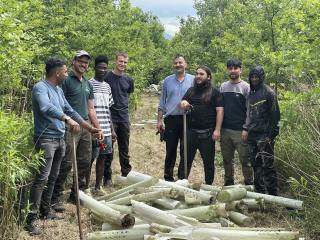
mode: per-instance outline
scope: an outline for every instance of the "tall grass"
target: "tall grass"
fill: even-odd
[[[303,223],[305,227],[305,234],[311,239],[320,239],[320,150],[320,113],[319,88],[315,88],[310,92],[297,95],[292,95],[288,96],[287,101],[282,103],[283,123],[282,132],[277,145],[277,154],[279,161],[280,172],[288,181],[293,194],[304,201],[304,206]]]
[[[18,117],[13,114],[8,114],[0,111],[0,154],[1,158],[0,163],[0,239],[17,239],[18,230],[17,225],[22,217],[21,214],[21,208],[24,204],[21,204],[21,194],[19,194],[27,182],[31,175],[32,169],[36,169],[38,165],[38,155],[33,153],[33,142],[31,138],[32,134],[31,131],[32,127],[31,120],[32,118],[27,116],[23,117]]]

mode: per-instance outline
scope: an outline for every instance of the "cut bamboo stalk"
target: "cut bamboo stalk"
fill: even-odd
[[[240,201],[241,202],[247,206],[249,210],[258,210],[262,211],[265,210],[266,206],[265,205],[264,200],[263,198],[257,199],[249,199],[245,198]]]
[[[98,198],[98,200],[105,200],[110,199],[110,198],[131,190],[140,187],[148,187],[153,185],[157,183],[158,181],[158,179],[151,177],[141,182],[136,183],[126,187],[118,190],[109,194]]]
[[[185,193],[193,193],[202,200],[201,201],[202,204],[207,204],[211,203],[215,200],[213,196],[209,195],[210,194],[201,193],[198,191],[182,186],[174,183],[176,182],[171,182],[165,181],[160,179],[158,184],[157,185],[169,187],[171,187],[176,190],[178,191],[179,195],[184,197]],[[131,172],[127,175],[128,180],[132,182],[137,182],[152,178],[151,176],[133,171],[129,171]]]
[[[237,212],[231,211],[228,212],[230,220],[237,224],[237,225],[241,226],[248,227],[252,225],[252,219],[249,217],[243,214]]]
[[[134,213],[138,215],[141,219],[146,221],[151,224],[152,223],[156,223],[172,227],[186,226],[190,226],[191,225],[179,219],[179,217],[150,206],[143,203],[132,200],[131,202],[133,209]]]
[[[254,191],[254,185],[246,185],[239,184],[235,185],[232,185],[224,186],[223,185],[222,190],[226,189],[237,188],[244,188],[248,191]]]
[[[117,199],[126,197],[131,196],[132,196],[131,192],[133,192],[129,190],[129,191],[124,192],[118,195],[111,197],[108,199],[107,200],[107,201],[111,201]],[[105,200],[100,200],[103,201]]]
[[[131,206],[127,206],[114,204],[103,201],[100,202],[107,206],[117,211],[118,211],[123,214],[133,214],[133,211]]]
[[[160,233],[168,233],[174,229],[174,228],[167,226],[155,223],[151,223],[153,224],[150,224],[150,232],[155,234]]]
[[[129,205],[131,200],[135,200],[141,202],[151,202],[163,197],[166,197],[175,196],[176,194],[173,189],[166,189],[164,190],[152,192],[143,193],[129,196],[123,198],[117,199],[110,201],[107,202],[110,203],[121,205]]]
[[[229,202],[237,200],[240,200],[247,196],[247,190],[243,188],[231,188],[229,189],[221,190],[217,195],[217,200],[221,202]]]
[[[266,203],[275,203],[281,205],[285,207],[301,210],[303,209],[303,201],[286,198],[283,197],[270,195],[258,193],[247,191],[247,198],[255,198],[253,199],[263,198]]]
[[[149,227],[145,229],[127,229],[121,230],[103,231],[90,233],[87,235],[87,239],[90,240],[103,240],[107,239],[118,240],[139,240],[143,239],[145,234],[149,234]]]
[[[210,228],[183,227],[175,229],[169,233],[160,233],[155,236],[173,237],[177,237],[177,239],[187,239],[206,240],[211,238],[209,237],[215,237],[221,240],[235,240],[233,239],[242,240],[258,240],[256,239],[263,240],[297,240],[299,234],[298,232],[284,231],[253,231],[241,230],[241,228],[236,230],[223,229],[219,228],[216,229]]]
[[[181,203],[179,203],[181,202],[170,198],[160,198],[162,199],[158,199],[154,201],[154,203],[162,207],[163,208],[173,210],[171,209],[175,209],[179,207]]]
[[[96,200],[89,196],[88,196],[81,191],[79,191],[79,196],[83,205],[91,210],[106,222],[112,223],[119,226],[124,227],[122,228],[133,226],[135,222],[135,218],[132,215],[128,214],[122,214],[118,211],[113,210],[112,208],[108,207],[100,202],[96,201]]]
[[[117,230],[121,230],[121,227],[108,223],[105,222],[102,224],[101,231],[108,231]]]
[[[125,177],[118,175],[117,174],[114,178],[114,184],[117,185],[123,186],[127,186],[131,184],[129,180],[128,182],[128,179]]]
[[[168,212],[172,214],[184,216],[192,217],[197,219],[201,221],[202,220],[211,220],[218,217],[224,217],[228,216],[228,215],[225,208],[225,204],[218,204],[216,205],[202,206],[186,209],[179,209],[167,211]]]
[[[222,189],[222,187],[218,186],[203,184],[201,184],[200,189],[206,190],[207,191],[216,192],[220,192]]]
[[[230,228],[239,227],[236,224],[228,219],[222,217],[214,219],[215,222],[220,223],[222,227],[226,227]]]

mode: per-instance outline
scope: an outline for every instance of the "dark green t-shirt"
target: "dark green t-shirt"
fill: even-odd
[[[63,83],[62,86],[61,86],[64,92],[66,99],[71,106],[83,119],[88,120],[88,100],[94,98],[92,85],[90,84],[88,80],[83,77],[82,76],[82,81],[81,81],[75,76],[73,72],[71,72],[68,77]]]

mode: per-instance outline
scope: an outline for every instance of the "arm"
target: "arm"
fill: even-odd
[[[163,86],[161,92],[159,104],[158,110],[157,123],[157,128],[159,132],[164,131],[163,117],[165,113],[164,108],[165,110],[166,94],[166,81],[164,81]]]
[[[216,119],[216,124],[215,129],[213,133],[213,139],[217,141],[218,140],[220,140],[221,134],[221,128],[223,120],[224,112],[224,108],[222,107],[216,107],[216,114],[217,112]]]
[[[129,85],[130,83],[130,86],[127,92],[129,93],[129,94],[134,92],[134,80],[132,78],[128,78],[130,79]]]
[[[70,126],[70,132],[74,133],[78,133],[80,130],[80,125],[84,128],[88,130],[92,133],[98,133],[99,131],[99,129],[95,128],[86,121],[75,111],[74,111],[65,98],[66,97],[62,94],[64,102],[64,112],[65,114],[60,119]],[[69,118],[68,115],[72,118],[71,119],[67,119]]]
[[[270,118],[270,129],[268,135],[268,137],[270,140],[274,140],[279,133],[279,129],[280,113],[277,97],[275,94],[276,93],[271,93],[270,96],[269,100]]]
[[[242,141],[246,142],[248,138],[248,128],[250,121],[250,117],[249,119],[250,113],[249,115],[250,111],[250,106],[248,98],[247,97],[246,106],[246,119],[244,124],[243,127],[241,134],[241,137]]]
[[[102,130],[101,130],[99,122],[97,118],[96,112],[94,107],[94,103],[93,99],[88,99],[88,105],[89,119],[90,121],[96,129],[99,129],[99,131],[97,135],[98,140],[102,140],[101,141],[104,139],[104,135]]]
[[[38,84],[38,85],[35,86],[33,90],[33,96],[38,104],[39,104],[39,108],[42,113],[50,117],[60,119],[64,114],[61,110],[51,103],[50,98],[48,90],[46,87],[46,86]]]

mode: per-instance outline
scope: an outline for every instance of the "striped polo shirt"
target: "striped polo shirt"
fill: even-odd
[[[111,126],[110,124],[111,120],[110,111],[110,107],[114,104],[113,99],[111,91],[109,84],[104,81],[100,82],[93,78],[88,81],[92,84],[94,97],[94,105],[97,116],[97,118],[99,121],[100,126],[104,133],[104,136],[111,136]]]

